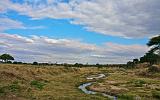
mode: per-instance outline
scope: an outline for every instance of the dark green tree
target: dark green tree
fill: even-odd
[[[150,48],[151,46],[151,50],[149,52],[158,54],[160,57],[160,35],[156,37],[154,37],[151,39],[150,40],[147,44]]]
[[[159,56],[156,54],[149,52],[147,53],[142,57],[141,56],[140,61],[141,63],[148,62],[152,65],[153,64],[155,64],[159,62],[160,56]]]
[[[140,63],[139,62],[139,60],[137,59],[133,59],[133,63],[136,64]]]
[[[152,62],[156,63],[160,63],[160,35],[155,37],[154,37],[151,39],[150,40],[147,44],[150,48],[151,46],[151,49],[148,54],[153,58],[150,58]]]
[[[128,62],[127,63],[127,68],[133,68],[134,67],[134,63],[130,61]]]
[[[33,65],[38,65],[38,62],[33,62],[32,66]]]
[[[5,63],[11,60],[14,60],[14,56],[13,58],[10,54],[2,54],[0,57],[0,58],[2,61],[3,62],[4,60]]]

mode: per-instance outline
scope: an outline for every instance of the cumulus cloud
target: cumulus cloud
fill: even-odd
[[[65,18],[72,19],[71,23],[73,24],[84,25],[85,28],[90,31],[96,32],[102,34],[115,36],[119,36],[127,38],[136,38],[149,37],[155,35],[160,34],[160,1],[158,0],[71,0],[67,3],[62,0],[23,0],[23,3],[14,2],[14,3],[9,0],[1,0],[0,3],[0,10],[4,12],[9,9],[14,10],[20,13],[21,14],[29,16],[33,18],[34,19],[51,18],[58,19],[63,19]]]
[[[64,63],[62,62],[71,63],[76,63],[74,62],[84,63],[124,63],[134,58],[142,56],[147,50],[148,49],[146,46],[142,45],[127,45],[112,43],[107,43],[101,46],[85,43],[82,41],[73,40],[67,39],[58,39],[50,38],[42,36],[35,36],[35,35],[27,37],[22,36],[14,34],[0,33],[0,49],[1,49],[0,53],[9,53],[15,56],[16,60],[27,62],[39,61],[40,62],[55,62]]]

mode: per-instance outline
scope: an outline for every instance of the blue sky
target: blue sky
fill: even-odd
[[[83,25],[74,25],[70,23],[71,19],[53,19],[47,18],[39,20],[33,20],[29,17],[28,16],[20,15],[17,12],[13,11],[9,11],[5,16],[14,20],[20,21],[24,23],[27,27],[31,27],[42,26],[42,28],[38,29],[14,29],[6,30],[7,33],[13,34],[17,34],[17,33],[24,36],[33,35],[39,35],[56,38],[61,38],[78,39],[85,41],[83,42],[98,44],[96,45],[100,45],[106,42],[112,42],[124,44],[146,44],[148,40],[148,38],[147,38],[129,39],[116,36],[112,36],[100,34],[99,33],[86,30]]]
[[[81,1],[79,0],[6,0],[4,1],[0,1],[0,33],[1,37],[0,42],[0,47],[2,50],[0,53],[6,52],[11,53],[16,56],[17,60],[31,62],[35,60],[41,62],[53,62],[57,61],[62,62],[73,63],[77,62],[84,63],[88,62],[91,63],[124,63],[134,58],[137,58],[144,54],[148,49],[146,46],[146,44],[150,37],[154,36],[159,34],[160,30],[158,27],[160,24],[160,5],[158,0],[147,1],[143,0],[137,1],[119,0],[121,1],[111,0],[85,0]],[[37,49],[44,46],[44,44],[49,45],[43,50]],[[11,45],[17,46],[17,50],[15,49],[9,49]],[[32,56],[34,56],[35,54],[40,59],[36,59]],[[36,54],[36,50],[39,50],[39,54],[40,55]],[[25,53],[25,55],[22,55],[21,51]],[[63,52],[66,56],[62,57]],[[123,57],[124,59],[118,60]],[[23,47],[24,44],[27,47]],[[50,46],[51,43],[53,47]],[[28,49],[32,51],[27,51]]]

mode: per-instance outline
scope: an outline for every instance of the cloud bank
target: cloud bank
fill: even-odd
[[[20,61],[29,62],[37,61],[40,62],[48,62],[69,63],[73,63],[77,62],[80,63],[93,63],[91,64],[98,63],[106,64],[109,63],[126,63],[126,61],[130,60],[137,57],[141,56],[146,52],[148,48],[146,46],[140,45],[125,45],[114,43],[106,43],[101,46],[85,43],[82,41],[73,40],[65,39],[58,39],[50,38],[42,36],[35,36],[35,35],[27,37],[21,36],[16,34],[12,34],[2,33],[0,35],[0,53],[9,53],[15,56],[16,60]]]
[[[4,13],[10,10],[16,11],[20,14],[29,16],[33,19],[53,18],[54,19],[71,19],[70,23],[75,24],[82,25],[89,31],[96,32],[101,34],[114,36],[118,36],[126,38],[138,38],[149,37],[155,35],[160,34],[160,0],[69,0],[68,2],[64,2],[64,0],[21,0],[21,3],[17,2],[13,2],[9,0],[1,0],[0,3],[0,13]]]

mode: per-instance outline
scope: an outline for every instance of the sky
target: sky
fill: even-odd
[[[125,63],[135,58],[138,58],[144,55],[149,49],[146,44],[151,37],[155,36],[160,34],[160,0],[0,0],[0,54],[8,53],[14,56],[16,61],[31,62],[37,61],[39,62],[78,63],[84,63],[94,64],[98,63],[103,64],[114,64]]]

